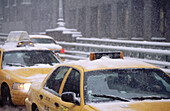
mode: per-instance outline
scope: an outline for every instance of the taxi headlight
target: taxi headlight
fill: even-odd
[[[22,42],[19,42],[18,45],[22,45]]]
[[[33,45],[33,43],[31,42],[28,44]]]
[[[31,83],[13,83],[13,84],[12,88],[18,90],[23,90],[28,91],[31,85]]]

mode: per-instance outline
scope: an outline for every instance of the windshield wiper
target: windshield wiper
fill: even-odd
[[[156,96],[144,96],[140,97],[134,97],[130,99],[137,100],[148,100],[146,99],[151,100],[157,100],[166,99],[170,99],[170,98],[166,97]]]
[[[116,96],[112,95],[98,94],[92,94],[92,96],[97,97],[109,98],[115,100],[121,100],[119,101],[129,102],[129,100],[127,100],[127,99]]]
[[[23,67],[25,66],[19,63],[6,63],[6,65],[13,66],[19,66]]]

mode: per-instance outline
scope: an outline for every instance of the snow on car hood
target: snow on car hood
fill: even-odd
[[[100,111],[169,111],[170,109],[170,99],[166,100],[154,100],[140,101],[124,102],[116,102],[100,103],[90,103],[89,105],[99,110]]]
[[[9,76],[6,78],[10,79],[12,77],[19,79],[29,80],[31,82],[44,79],[46,76],[55,66],[45,65],[40,65],[40,66],[24,67],[4,67],[4,70],[2,70],[8,74],[5,76]]]
[[[53,50],[61,50],[62,47],[60,45],[52,44],[33,44],[37,47],[42,48],[47,48]]]

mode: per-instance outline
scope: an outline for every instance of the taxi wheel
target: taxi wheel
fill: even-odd
[[[35,111],[39,111],[38,107],[37,109],[36,107]]]
[[[34,104],[36,103],[32,104],[32,111],[39,111],[39,110],[36,104]]]
[[[3,107],[5,105],[12,105],[11,95],[10,92],[9,88],[5,83],[3,86],[2,84],[1,93],[2,99],[2,103]]]

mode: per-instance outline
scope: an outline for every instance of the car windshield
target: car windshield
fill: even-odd
[[[47,44],[56,44],[56,43],[53,39],[43,38],[31,38],[31,41],[34,43]]]
[[[42,64],[56,65],[54,64],[62,62],[57,58],[57,56],[55,54],[50,51],[46,50],[28,50],[24,51],[12,51],[4,52],[2,66],[3,69],[6,66],[16,66],[20,67],[31,66]]]
[[[170,80],[169,76],[165,74],[165,73],[158,69],[115,69],[111,70],[107,70],[93,71],[87,72],[84,74],[85,78],[84,86],[85,92],[85,101],[88,102],[100,102],[116,100],[121,100],[125,101],[130,100],[135,100],[156,99],[162,99],[166,98],[166,99],[170,98]]]

